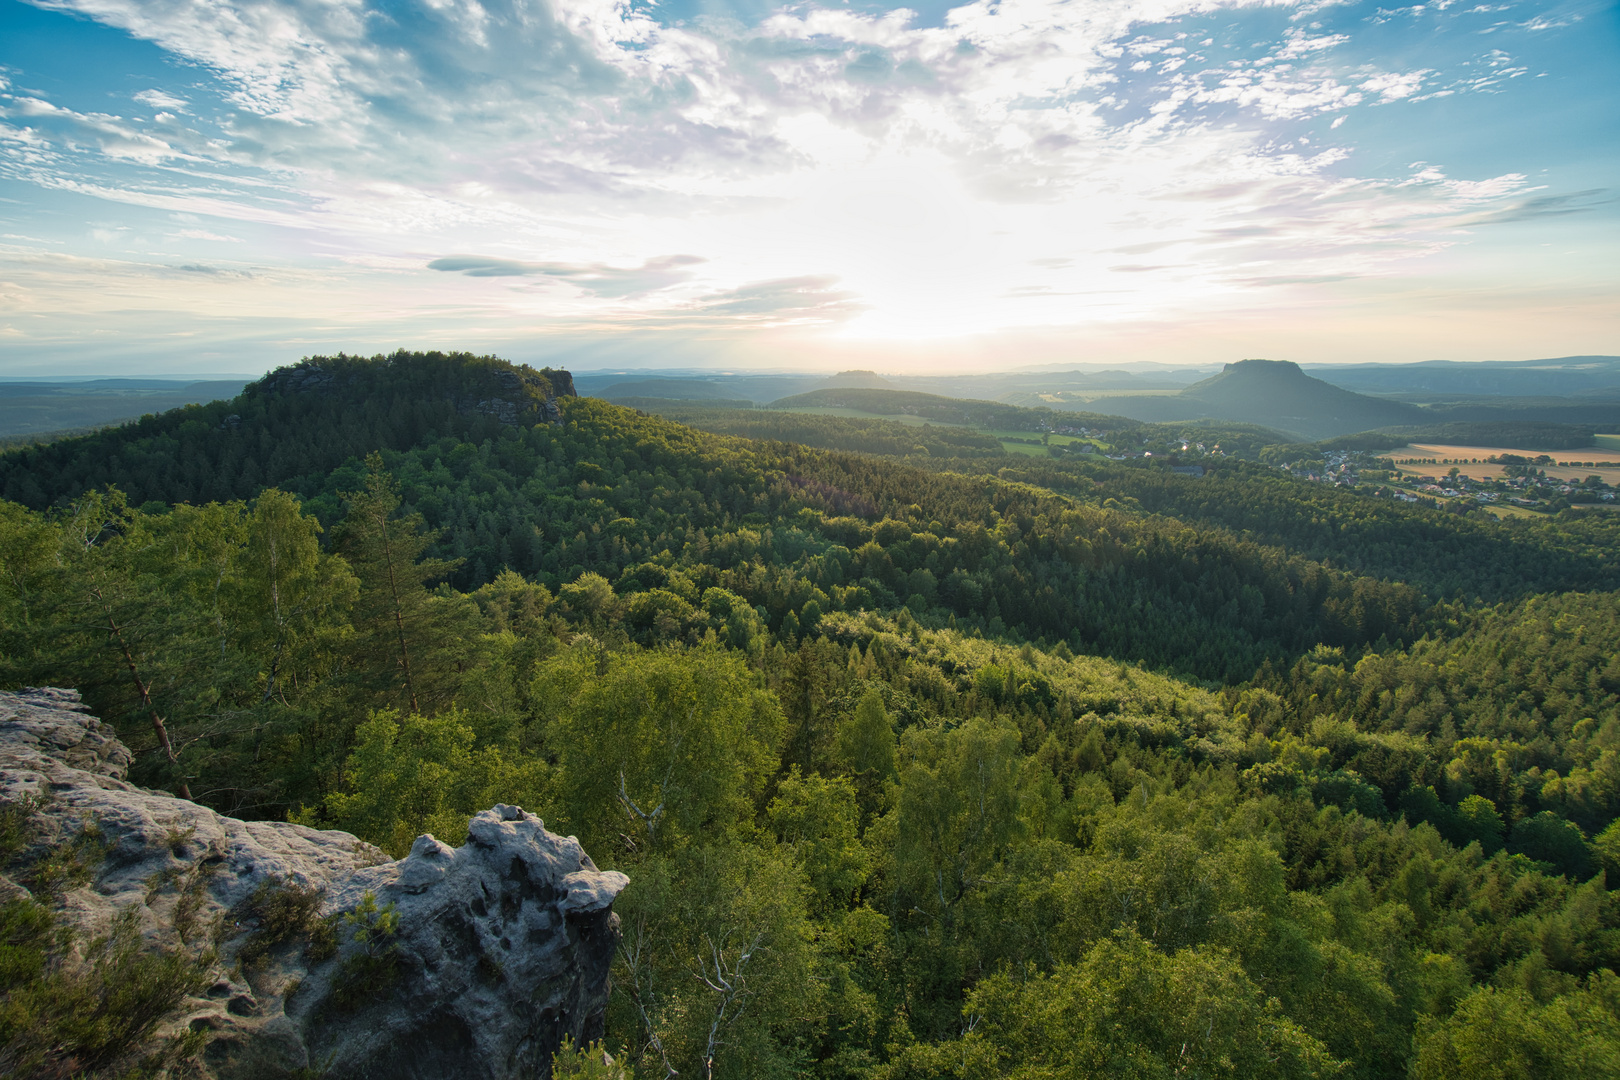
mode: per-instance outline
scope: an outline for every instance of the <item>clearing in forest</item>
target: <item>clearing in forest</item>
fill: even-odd
[[[1605,484],[1620,484],[1620,445],[1557,450],[1532,450],[1497,447],[1483,447],[1433,443],[1406,445],[1380,455],[1398,463],[1414,459],[1427,460],[1426,464],[1396,464],[1401,473],[1443,476],[1454,463],[1463,474],[1475,479],[1495,479],[1503,476],[1505,465],[1485,463],[1487,458],[1503,455],[1513,455],[1532,460],[1543,453],[1557,464],[1541,466],[1549,479],[1580,480],[1592,474],[1602,475]],[[1606,467],[1600,464],[1592,466],[1567,464],[1572,462],[1613,463]]]

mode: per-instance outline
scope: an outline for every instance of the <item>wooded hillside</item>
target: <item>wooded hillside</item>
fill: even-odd
[[[1520,528],[1303,484],[1234,460],[1200,478],[1151,464],[881,452],[871,454],[714,434],[566,391],[565,373],[532,372],[486,357],[404,354],[316,361],[270,377],[237,399],[0,457],[0,685],[75,685],[137,752],[136,777],[232,813],[347,829],[399,856],[422,831],[459,844],[472,811],[519,803],[632,879],[615,906],[625,927],[605,1042],[639,1076],[872,1078],[1608,1076],[1620,1058],[1620,755],[1620,621],[1612,524],[1568,513]]]

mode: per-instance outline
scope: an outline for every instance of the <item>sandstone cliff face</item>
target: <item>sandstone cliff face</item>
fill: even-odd
[[[407,858],[397,862],[348,834],[281,823],[240,821],[124,781],[130,753],[99,720],[86,714],[75,691],[50,689],[0,694],[0,803],[45,798],[30,822],[35,852],[63,844],[86,829],[99,830],[105,854],[89,884],[64,893],[63,916],[85,936],[106,932],[120,911],[135,909],[144,939],[154,945],[219,949],[214,982],[206,997],[189,999],[177,1023],[213,1034],[200,1062],[206,1075],[221,1078],[286,1076],[305,1069],[335,1077],[494,1078],[545,1076],[551,1054],[564,1034],[581,1043],[599,1035],[619,930],[611,905],[628,880],[620,873],[599,871],[573,838],[554,836],[537,817],[516,807],[498,806],[473,817],[468,842],[457,850],[423,835]],[[16,895],[23,885],[0,875],[0,899]]]
[[[553,396],[560,397],[577,397],[577,392],[572,380],[571,374],[568,370],[560,369],[545,368],[540,371],[549,381]]]

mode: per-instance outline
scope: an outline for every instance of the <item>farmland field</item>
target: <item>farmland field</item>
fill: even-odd
[[[1497,504],[1486,504],[1481,507],[1488,513],[1500,519],[1519,518],[1539,518],[1545,516],[1532,510],[1517,506]]]
[[[1381,455],[1397,462],[1414,458],[1432,460],[1432,464],[1399,464],[1395,467],[1406,475],[1444,475],[1451,466],[1441,462],[1454,461],[1462,473],[1476,479],[1496,479],[1503,475],[1504,465],[1484,463],[1487,457],[1509,454],[1532,458],[1544,453],[1556,462],[1585,461],[1610,461],[1618,464],[1607,468],[1557,464],[1544,467],[1548,478],[1579,480],[1593,474],[1601,475],[1607,484],[1620,483],[1620,446],[1596,446],[1574,450],[1531,450],[1426,443],[1406,445]],[[1620,436],[1607,437],[1620,440]]]

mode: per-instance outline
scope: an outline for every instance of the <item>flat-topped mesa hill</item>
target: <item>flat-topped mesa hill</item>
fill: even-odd
[[[837,372],[827,380],[828,387],[845,388],[859,387],[880,389],[885,388],[894,388],[894,384],[873,371],[864,369],[851,369]]]
[[[0,454],[0,497],[35,509],[64,504],[87,491],[115,484],[137,505],[150,501],[202,503],[252,497],[265,486],[284,485],[298,477],[323,474],[377,450],[405,450],[431,438],[449,436],[476,442],[498,433],[503,426],[561,422],[557,399],[577,396],[571,374],[566,370],[536,369],[488,356],[458,353],[400,351],[390,355],[313,357],[273,371],[234,398],[172,410],[100,432]]]
[[[1383,427],[1421,424],[1426,415],[1422,408],[1354,393],[1308,375],[1295,362],[1248,359],[1226,365],[1221,373],[1191,385],[1174,395],[1143,397],[1126,396],[1106,398],[1107,410],[1145,422],[1167,422],[1206,418],[1259,424],[1310,439],[1321,439]]]

